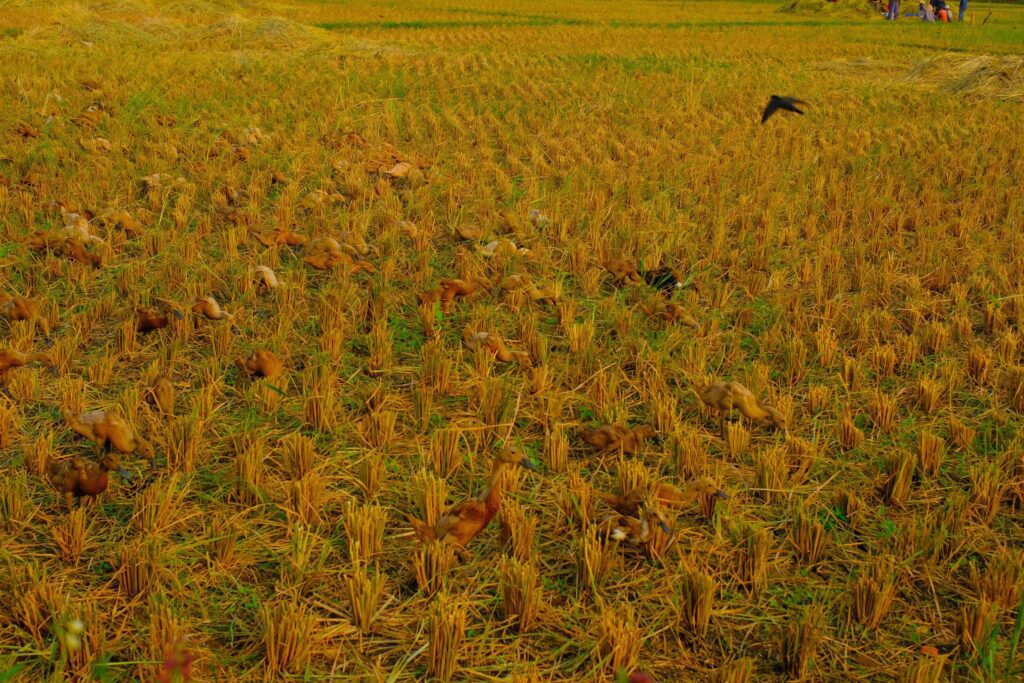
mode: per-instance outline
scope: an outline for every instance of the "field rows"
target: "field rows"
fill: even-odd
[[[0,321],[0,350],[46,354],[48,361],[4,372],[0,392],[0,563],[0,669],[14,680],[180,680],[187,654],[191,680],[615,680],[617,671],[647,670],[658,680],[1015,680],[1023,674],[1018,646],[1024,602],[1024,447],[1018,433],[1024,411],[1023,144],[1015,9],[995,7],[991,27],[909,25],[780,15],[770,3],[517,2],[510,5],[292,2],[261,10],[247,3],[105,4],[7,3],[0,24],[0,97],[0,297],[27,296],[39,309],[32,321]],[[61,417],[93,408],[119,413],[155,447],[156,461],[122,457],[131,475],[69,513],[47,479],[48,465],[96,453]],[[497,520],[469,545],[470,558],[416,539],[405,517],[433,518],[483,488],[492,458],[507,444],[523,448],[542,471],[514,470]],[[671,530],[638,549],[601,538],[602,494],[707,479],[730,496],[660,511]],[[740,381],[786,417],[787,432],[745,420],[720,433],[718,416],[698,399],[701,388],[718,381]],[[685,286],[671,294],[678,321],[654,287],[616,284],[608,263],[677,268]],[[652,425],[657,434],[632,453],[594,452],[580,433],[602,425]],[[285,361],[281,378],[248,379],[234,362],[264,348]],[[450,303],[420,301],[443,279],[485,280],[479,292]],[[808,113],[758,120],[769,93],[800,95]],[[65,241],[70,212],[89,217],[83,256]],[[190,307],[210,295],[233,317],[207,321]],[[309,266],[329,237],[343,247],[329,270]],[[167,328],[141,333],[140,308],[167,312]],[[473,344],[476,332],[502,338],[511,362]],[[175,387],[171,415],[153,397],[160,377]],[[551,298],[502,283],[525,275]],[[271,268],[280,286],[266,289],[257,266]]]

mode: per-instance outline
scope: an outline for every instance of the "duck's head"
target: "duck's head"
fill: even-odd
[[[712,481],[709,479],[705,478],[696,481],[691,484],[691,487],[699,493],[704,495],[717,497],[723,499],[727,499],[730,497],[728,493],[720,488]]]
[[[634,437],[640,441],[651,440],[656,443],[661,443],[662,439],[661,435],[658,434],[654,427],[648,424],[643,424],[633,428]]]
[[[780,411],[772,406],[766,405],[762,407],[769,415],[769,417],[776,428],[786,434],[788,434],[788,426],[786,416]]]
[[[657,524],[664,533],[671,535],[673,532],[672,528],[668,525],[658,507],[648,500],[641,503],[640,514],[645,521],[649,524]]]
[[[139,454],[143,457],[150,460],[154,459],[154,451],[152,445],[148,442],[138,438],[138,442],[136,448]]]
[[[505,464],[516,466],[521,466],[533,471],[539,471],[539,467],[530,460],[528,454],[517,446],[507,446],[500,451],[498,457],[498,461]]]
[[[127,481],[131,479],[131,473],[126,470],[121,464],[119,456],[113,453],[106,453],[99,461],[100,467],[105,471],[117,471],[120,476]]]

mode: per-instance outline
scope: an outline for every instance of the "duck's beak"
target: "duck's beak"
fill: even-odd
[[[722,499],[728,499],[730,498],[730,494],[729,494],[725,491],[721,489],[718,489],[715,493],[714,495],[719,498]]]
[[[659,520],[658,523],[660,527],[666,534],[671,535],[673,534],[673,531],[667,524],[664,520]]]
[[[128,481],[132,481],[133,475],[129,471],[122,467],[117,470],[119,475],[123,480]]]
[[[535,472],[539,472],[540,470],[539,466],[533,463],[532,461],[523,459],[521,462],[521,466]]]
[[[183,314],[180,311],[176,310],[172,310],[173,315],[178,319],[180,320],[184,318]]]

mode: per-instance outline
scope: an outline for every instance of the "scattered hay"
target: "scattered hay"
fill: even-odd
[[[927,59],[909,70],[904,80],[913,83],[928,85],[952,93],[972,97],[988,97],[1012,101],[1024,101],[1024,57],[1014,55],[1004,56],[981,55],[968,57],[960,56],[943,56]]]
[[[806,15],[849,17],[854,17],[867,19],[880,17],[880,13],[876,11],[875,6],[866,0],[837,0],[833,2],[826,0],[791,0],[779,8],[779,12]]]
[[[278,17],[258,17],[248,18],[237,15],[232,15],[198,30],[193,36],[200,41],[224,41],[232,48],[285,47],[296,47],[305,46],[324,40],[316,29]]]
[[[31,40],[71,45],[82,44],[93,46],[113,45],[139,47],[148,46],[160,40],[174,40],[179,33],[173,25],[155,18],[137,24],[109,18],[83,8],[72,8],[63,9],[58,12],[51,23],[26,31],[26,38]]]
[[[814,68],[821,71],[826,71],[836,75],[878,78],[903,66],[891,62],[880,60],[870,57],[853,57],[844,59],[832,60],[816,64]]]
[[[184,0],[152,7],[151,11],[140,12],[139,6],[121,1],[101,3],[87,6],[75,4],[63,5],[55,9],[45,22],[24,32],[29,41],[102,47],[115,45],[123,47],[143,48],[162,43],[187,44],[213,49],[240,49],[299,48],[321,45],[330,40],[330,33],[279,17],[267,16],[244,16],[236,12],[245,8],[246,3],[223,0]]]
[[[210,15],[223,14],[229,12],[236,12],[253,5],[253,2],[242,2],[235,0],[173,0],[169,2],[162,2],[157,5],[161,12],[178,15]]]

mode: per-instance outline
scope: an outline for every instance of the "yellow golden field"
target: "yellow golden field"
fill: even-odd
[[[417,3],[313,0],[0,0],[0,681],[474,681],[491,682],[1024,681],[1024,173],[1024,6],[971,3],[967,23],[886,22],[866,5],[752,2],[422,0]],[[807,100],[804,116],[780,111],[762,125],[761,112],[772,93]],[[680,287],[660,291],[643,274],[673,268]],[[494,520],[461,548],[458,535],[493,512]],[[445,512],[474,495],[467,512],[455,523]],[[678,503],[665,484],[694,493]]]

